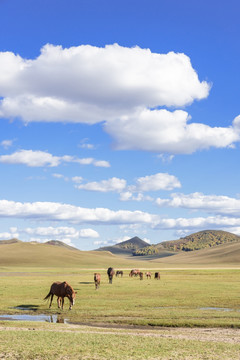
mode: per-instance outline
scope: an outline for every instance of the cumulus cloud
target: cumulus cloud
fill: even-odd
[[[240,141],[240,121],[238,116],[230,127],[211,127],[205,124],[190,122],[190,116],[186,111],[180,110],[172,111],[172,107],[177,108],[191,104],[195,100],[200,100],[207,97],[211,86],[205,81],[200,81],[196,72],[193,68],[189,57],[184,54],[171,52],[165,54],[153,53],[148,49],[122,47],[117,44],[109,45],[102,48],[86,45],[68,48],[47,44],[42,48],[39,56],[34,59],[25,59],[20,56],[10,52],[0,52],[0,118],[20,118],[26,123],[35,121],[48,122],[67,122],[92,124],[104,121],[104,130],[114,138],[116,149],[135,149],[172,154],[188,154],[201,149],[228,147],[233,147],[235,142]],[[92,145],[83,143],[82,146],[92,149]],[[98,166],[108,166],[107,162],[100,162]],[[171,110],[160,108],[164,106]]]
[[[26,228],[18,231],[21,233],[24,233],[33,236],[47,237],[51,237],[52,239],[61,240],[64,238],[74,239],[76,240],[80,238],[98,238],[99,236],[98,232],[92,229],[84,229],[78,230],[72,227],[53,227],[48,227]]]
[[[205,195],[198,192],[186,195],[181,193],[171,194],[171,199],[165,199],[157,198],[156,201],[157,204],[162,207],[164,206],[176,208],[184,208],[194,210],[201,210],[213,213],[237,216],[240,216],[240,199],[231,198],[227,196],[217,195]]]
[[[41,54],[35,59],[24,59],[10,52],[0,52],[0,94],[3,98],[1,102],[0,111],[2,117],[21,117],[25,121],[64,121],[92,123],[114,118],[115,114],[122,115],[137,107],[176,106],[183,106],[191,103],[196,99],[202,99],[208,96],[210,86],[205,81],[200,82],[196,72],[192,67],[189,57],[184,54],[171,52],[167,54],[153,53],[148,49],[122,47],[117,44],[106,46],[102,48],[86,45],[68,48],[47,44],[41,50]]]
[[[9,232],[1,232],[0,235],[0,240],[8,240],[14,238],[19,238],[19,234],[16,230],[14,231],[9,230],[11,231]]]
[[[94,208],[96,209],[78,207],[73,205],[50,202],[23,203],[5,200],[0,200],[0,218],[18,218],[28,220],[66,222],[72,224],[116,225],[121,225],[127,228],[135,228],[141,225],[157,230],[166,230],[185,231],[197,231],[205,229],[229,229],[240,228],[240,216],[225,216],[217,215],[205,217],[180,218],[168,218],[158,215],[140,211],[131,211],[123,210],[115,211],[105,208]],[[98,233],[91,229],[76,230],[70,227],[59,227],[55,228],[51,227],[40,227],[36,229],[27,228],[25,231],[30,236],[41,238],[42,236],[46,236],[45,240],[57,236],[63,239],[76,239],[76,237],[98,237]],[[12,235],[20,233],[20,230],[14,228],[8,233]]]
[[[233,126],[227,127],[211,127],[207,125],[199,123],[189,123],[190,117],[186,111],[178,110],[171,112],[165,109],[157,110],[141,109],[134,114],[127,115],[105,123],[104,128],[115,140],[114,147],[119,150],[143,150],[155,152],[164,152],[172,154],[189,154],[199,150],[208,149],[212,147],[220,148],[233,147],[235,142],[240,140],[240,126],[237,126],[238,122],[234,120]]]
[[[167,229],[182,230],[182,229],[190,231],[197,231],[205,229],[220,229],[224,228],[227,229],[231,229],[236,227],[240,227],[240,217],[233,217],[223,216],[217,215],[219,216],[200,217],[190,218],[180,218],[172,219],[170,218],[160,219],[158,223],[153,227],[156,229]]]
[[[144,224],[152,224],[158,220],[158,216],[137,210],[135,211],[121,210],[115,211],[105,208],[85,208],[72,205],[53,202],[44,202],[24,203],[5,200],[0,200],[0,217],[5,218],[5,217],[27,219],[32,219],[40,221],[65,221],[70,223],[79,224],[133,224],[143,223]]]
[[[96,160],[92,158],[86,158],[81,159],[71,156],[66,155],[62,156],[55,156],[47,152],[42,151],[24,150],[20,150],[16,152],[9,155],[0,155],[0,163],[11,164],[22,164],[31,167],[57,167],[62,163],[67,162],[78,163],[82,165],[89,165],[91,164],[98,167],[110,167],[109,162],[102,160]]]
[[[152,175],[138,178],[136,181],[136,185],[130,187],[131,191],[137,192],[136,191],[142,192],[151,191],[167,190],[171,190],[175,188],[180,188],[181,184],[179,180],[174,176],[167,173],[159,173]]]
[[[151,196],[147,196],[143,194],[144,192],[157,191],[163,190],[166,191],[172,190],[172,189],[181,187],[180,181],[174,176],[167,173],[157,173],[157,174],[145,176],[146,177],[140,177],[136,179],[136,185],[129,185],[126,189],[126,191],[123,191],[120,195],[120,201],[128,201],[130,200],[135,201],[153,201],[153,198]]]
[[[180,181],[174,176],[166,173],[158,173],[153,175],[142,177],[136,179],[136,185],[131,185],[127,186],[127,183],[125,179],[121,179],[114,177],[106,180],[102,180],[98,182],[94,181],[94,182],[83,183],[83,177],[72,177],[72,181],[80,184],[75,186],[78,189],[83,190],[105,192],[111,192],[111,191],[120,193],[120,200],[125,201],[130,200],[141,201],[145,200],[152,201],[153,199],[149,196],[143,195],[143,192],[165,190],[171,190],[175,188],[181,187]],[[139,193],[135,196],[134,193]]]
[[[76,188],[81,189],[93,191],[106,192],[111,192],[111,191],[115,192],[119,192],[123,190],[126,186],[126,180],[114,177],[107,180],[103,180],[99,182],[91,182],[84,184],[76,185]]]

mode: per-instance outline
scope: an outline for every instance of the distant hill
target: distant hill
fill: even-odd
[[[177,254],[173,256],[156,259],[152,260],[151,263],[160,263],[165,266],[169,265],[174,266],[195,266],[201,265],[205,267],[208,266],[235,266],[240,267],[240,241],[236,242],[228,243],[212,247],[194,251],[187,251],[189,252],[182,251]]]
[[[8,240],[0,240],[0,245],[7,244],[12,244],[16,243],[21,242],[21,241],[15,238]]]
[[[190,251],[204,249],[209,248],[220,245],[235,242],[240,242],[240,236],[238,236],[229,232],[224,231],[210,230],[205,230],[187,236],[178,240],[168,241],[161,242],[159,245],[163,246],[166,250],[173,251]]]
[[[114,254],[119,255],[132,255],[135,250],[142,248],[147,247],[150,245],[149,244],[138,237],[137,236],[122,242],[115,245],[111,246],[102,247],[98,249],[95,250],[98,251],[109,251]]]
[[[67,248],[71,250],[79,250],[75,248],[62,242],[58,240],[49,240],[51,241],[47,241],[45,244]],[[15,238],[8,240],[0,240],[0,245],[5,245],[9,244],[22,243],[22,241]],[[29,243],[36,244],[42,244],[36,241],[34,241]]]
[[[66,248],[70,250],[74,250],[81,251],[77,249],[58,240],[49,240],[51,241],[47,241],[45,244],[51,245],[54,246],[58,246]]]
[[[59,267],[63,268],[67,267],[92,268],[102,268],[106,269],[110,266],[117,267],[133,267],[134,264],[130,261],[127,261],[123,258],[119,258],[109,252],[83,251],[72,248],[71,249],[63,246],[54,246],[51,244],[46,243],[26,242],[18,241],[13,243],[2,243],[0,251],[0,262],[1,266],[42,267]]]

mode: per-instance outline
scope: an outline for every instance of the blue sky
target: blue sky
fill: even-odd
[[[175,239],[203,229],[220,229],[240,234],[240,185],[239,157],[240,128],[239,89],[240,78],[239,65],[240,52],[239,43],[240,28],[238,16],[240,8],[238,1],[197,1],[157,0],[144,1],[38,0],[32,1],[0,0],[0,239],[8,239],[15,236],[24,241],[44,241],[58,239],[85,251],[138,236],[152,243]]]

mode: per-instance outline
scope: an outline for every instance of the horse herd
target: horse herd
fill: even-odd
[[[68,283],[64,281],[65,282],[55,282],[51,285],[50,290],[44,300],[50,299],[50,303],[49,308],[51,308],[52,302],[54,295],[57,296],[57,301],[58,307],[63,309],[64,301],[65,296],[69,299],[70,305],[69,310],[71,310],[76,298],[76,293],[73,289]],[[113,267],[109,267],[107,271],[109,282],[111,285],[114,275],[117,277],[119,276],[123,277],[123,271],[119,270],[115,271]],[[139,277],[142,281],[144,276],[143,272],[138,269],[132,269],[129,274],[129,277]],[[94,281],[96,290],[99,288],[101,280],[101,273],[94,273]],[[154,272],[154,279],[160,280],[160,272]],[[152,274],[149,271],[145,273],[146,278],[151,279]]]

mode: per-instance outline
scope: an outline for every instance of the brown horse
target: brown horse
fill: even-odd
[[[48,294],[44,299],[45,300],[51,297],[50,302],[49,308],[51,308],[53,297],[54,295],[58,297],[57,299],[58,307],[59,308],[61,307],[63,311],[64,300],[64,296],[65,297],[69,298],[70,304],[69,310],[71,310],[73,305],[74,305],[76,294],[76,293],[70,285],[66,282],[54,282],[51,286],[50,290]]]
[[[154,279],[160,280],[160,272],[155,272]]]
[[[94,273],[94,277],[95,287],[96,290],[100,287],[101,275],[100,273]]]
[[[145,274],[148,280],[149,277],[151,280],[151,272],[146,272]]]
[[[139,275],[140,271],[139,269],[132,269],[129,274],[130,277],[136,276],[135,277]]]
[[[141,280],[143,280],[143,272],[139,272],[140,281]]]

